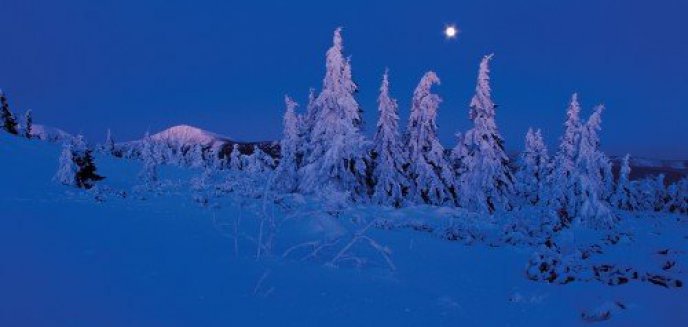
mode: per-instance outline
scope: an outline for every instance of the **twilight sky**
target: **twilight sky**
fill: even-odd
[[[586,116],[595,104],[604,103],[602,146],[608,153],[688,160],[688,44],[686,40],[688,1],[600,0],[553,1],[507,1],[485,0],[457,1],[372,1],[368,0],[328,1],[259,1],[66,0],[61,1],[3,0],[0,9],[0,88],[4,89],[15,112],[33,109],[36,123],[58,127],[100,142],[109,127],[118,141],[139,138],[148,129],[154,132],[176,124],[190,124],[241,140],[277,139],[280,135],[284,93],[292,95],[304,106],[309,87],[320,88],[324,70],[324,55],[331,42],[332,30],[342,25],[346,55],[351,55],[354,78],[360,87],[358,99],[365,112],[367,134],[371,135],[376,119],[376,99],[382,72],[389,66],[392,96],[398,98],[404,127],[413,88],[426,70],[435,70],[444,83],[434,90],[445,99],[439,110],[440,137],[446,147],[454,147],[454,133],[468,129],[467,106],[473,91],[480,56],[494,51],[492,70],[494,98],[499,105],[496,119],[511,152],[522,148],[524,134],[529,126],[542,128],[549,147],[557,146],[570,93],[579,91]],[[461,31],[456,40],[444,40],[443,26],[454,23]]]

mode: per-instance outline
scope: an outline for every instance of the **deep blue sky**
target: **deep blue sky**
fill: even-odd
[[[163,1],[159,0],[71,1],[2,0],[0,8],[0,87],[6,91],[16,112],[33,108],[36,122],[83,134],[100,142],[109,126],[118,140],[138,139],[147,129],[154,131],[176,124],[186,123],[243,140],[275,139],[279,137],[285,92],[304,104],[309,86],[319,88],[324,70],[324,53],[330,45],[332,30],[343,25],[345,50],[352,57],[354,77],[360,87],[359,102],[364,106],[368,135],[375,124],[377,90],[384,67],[390,67],[392,93],[399,99],[402,120],[408,115],[410,94],[424,71],[434,69],[444,83],[435,90],[445,99],[439,111],[440,136],[446,147],[454,147],[454,132],[468,129],[467,106],[473,91],[478,63],[482,55],[493,51],[493,90],[499,107],[497,121],[511,151],[522,149],[523,136],[529,126],[542,127],[550,148],[557,145],[570,93],[579,92],[587,115],[594,104],[604,103],[603,148],[613,154],[625,153],[666,158],[688,158],[688,44],[685,34],[688,30],[688,1],[598,0],[554,1],[369,1]],[[462,29],[457,40],[445,41],[441,29],[450,22]]]

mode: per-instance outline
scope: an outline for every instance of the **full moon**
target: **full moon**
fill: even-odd
[[[445,35],[448,39],[455,38],[458,32],[457,28],[454,26],[447,26],[444,31]]]

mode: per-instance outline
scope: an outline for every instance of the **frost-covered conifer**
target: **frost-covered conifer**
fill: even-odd
[[[616,219],[608,205],[603,199],[605,188],[603,183],[602,170],[600,164],[604,155],[599,149],[599,140],[598,133],[601,128],[601,114],[604,107],[598,106],[588,120],[586,124],[582,127],[581,131],[574,172],[574,189],[576,194],[568,211],[577,222],[591,227],[600,228],[607,228],[612,227]]]
[[[664,209],[667,196],[667,192],[665,184],[665,176],[662,174],[654,177],[647,177],[639,181],[636,187],[634,187],[635,195],[640,210],[649,211],[659,211]]]
[[[200,168],[204,166],[205,162],[203,156],[203,147],[199,144],[194,144],[187,152],[187,164],[191,167],[196,168]]]
[[[220,170],[224,168],[224,161],[222,157],[221,159],[220,149],[216,147],[210,147],[206,153],[205,167],[214,171]]]
[[[26,111],[24,118],[24,125],[23,134],[27,139],[31,139],[32,138],[33,126],[32,112],[30,109]]]
[[[613,183],[612,164],[606,154],[600,150],[600,139],[598,134],[601,129],[601,114],[605,107],[601,105],[596,107],[594,111],[589,118],[585,126],[587,134],[582,134],[581,137],[587,136],[587,141],[590,145],[591,152],[590,155],[593,159],[592,164],[594,168],[594,177],[598,184],[599,192],[601,199],[607,202],[613,191]]]
[[[668,196],[668,201],[665,208],[666,211],[684,214],[688,213],[688,177],[685,177],[677,182],[670,185],[667,190]]]
[[[89,189],[93,187],[95,182],[103,179],[104,177],[98,175],[96,171],[97,169],[94,160],[92,149],[87,145],[83,135],[78,135],[71,140],[71,146],[74,162],[77,166],[77,170],[75,178],[76,182],[76,186],[80,188]]]
[[[579,143],[582,126],[580,119],[580,105],[578,101],[578,96],[575,92],[571,98],[569,106],[567,110],[567,119],[565,123],[565,130],[560,143],[558,151],[554,159],[554,167],[552,179],[553,186],[550,201],[551,206],[558,209],[563,209],[562,212],[567,212],[571,206],[573,199],[577,197],[577,190],[574,189],[574,183],[576,170],[575,161],[578,154]],[[569,216],[566,220],[570,219]]]
[[[59,160],[59,167],[57,172],[53,179],[57,182],[66,185],[73,186],[77,186],[76,178],[77,168],[74,158],[74,154],[71,142],[64,142],[62,150]]]
[[[463,207],[481,212],[490,212],[511,207],[510,200],[513,194],[513,177],[509,167],[509,159],[504,150],[504,142],[495,123],[495,105],[491,97],[491,92],[489,72],[489,63],[494,55],[487,55],[482,59],[477,80],[476,92],[471,101],[469,117],[473,121],[474,127],[463,135],[462,139],[464,152],[459,158],[462,167],[460,171],[459,182],[459,193],[460,203]]]
[[[454,202],[454,176],[444,155],[444,149],[437,136],[436,116],[441,99],[437,94],[431,93],[431,87],[435,84],[439,84],[440,80],[434,72],[430,71],[425,74],[414,91],[410,116],[404,138],[408,155],[408,176],[411,181],[408,196],[409,200],[418,203],[426,203],[439,205]]]
[[[143,166],[139,176],[144,183],[150,186],[155,185],[158,181],[158,173],[157,168],[160,163],[156,155],[155,143],[150,137],[149,133],[146,133],[142,141],[141,154],[141,158],[143,161]]]
[[[0,89],[0,117],[3,128],[8,133],[16,135],[18,134],[18,124],[15,117],[11,111],[10,111],[8,102],[4,92]]]
[[[533,131],[532,129],[528,129],[525,141],[525,149],[520,158],[519,167],[515,177],[516,182],[515,189],[519,196],[524,199],[530,204],[536,204],[541,203],[546,200],[549,192],[549,178],[551,174],[551,165],[547,149],[544,143],[540,130]]]
[[[285,100],[286,109],[283,120],[283,136],[280,145],[280,150],[281,154],[277,174],[276,184],[278,189],[287,192],[291,192],[296,190],[298,179],[298,155],[300,150],[299,123],[294,109],[299,105],[286,95]]]
[[[599,164],[601,173],[602,199],[606,201],[606,202],[610,202],[611,197],[613,194],[615,189],[614,176],[612,170],[613,165],[611,161],[607,155],[600,151],[599,154]]]
[[[308,151],[309,142],[310,138],[316,118],[318,114],[317,106],[315,104],[316,96],[314,88],[310,88],[305,112],[299,116],[299,137],[302,143],[302,147],[300,155],[302,156],[304,152]]]
[[[171,145],[166,142],[164,142],[157,140],[153,140],[153,153],[155,158],[159,165],[162,164],[175,164],[178,160],[175,158],[174,151]]]
[[[323,82],[323,89],[314,102],[314,108],[316,114],[309,137],[303,164],[299,171],[299,189],[304,192],[310,193],[331,187],[340,191],[351,191],[356,197],[364,195],[366,167],[364,152],[366,142],[359,129],[361,122],[360,108],[354,97],[357,87],[351,78],[351,69],[349,61],[344,58],[341,34],[341,27],[334,31],[333,45],[326,54],[326,73]]]
[[[269,171],[274,168],[274,160],[271,156],[266,153],[258,146],[254,146],[253,153],[245,158],[246,166],[246,171],[250,173],[261,173]]]
[[[242,168],[242,156],[239,149],[239,145],[235,143],[230,154],[230,159],[229,163],[230,167],[230,170],[235,171],[240,171]]]
[[[403,202],[405,189],[408,188],[408,181],[405,172],[406,156],[401,144],[398,128],[398,106],[396,100],[392,98],[389,93],[388,71],[385,71],[380,89],[380,94],[378,98],[378,103],[379,119],[377,125],[377,131],[374,137],[373,144],[374,148],[372,154],[374,161],[373,179],[375,183],[373,197],[376,203],[396,206],[400,206]]]
[[[617,184],[614,192],[611,198],[611,205],[619,209],[626,210],[634,210],[638,208],[638,204],[634,196],[633,184],[631,183],[629,178],[631,170],[630,165],[630,156],[628,153],[622,160]]]
[[[105,143],[103,145],[103,151],[106,153],[110,154],[114,154],[115,152],[115,144],[110,129],[107,130],[107,131]]]

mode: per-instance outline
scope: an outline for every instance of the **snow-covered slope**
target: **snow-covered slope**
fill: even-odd
[[[41,140],[52,142],[60,142],[70,140],[74,137],[70,134],[58,128],[51,127],[43,125],[38,124],[34,124],[32,127],[31,135]]]
[[[401,210],[351,205],[334,214],[319,210],[312,198],[302,204],[314,209],[297,211],[286,217],[271,245],[271,254],[256,260],[260,216],[251,207],[264,208],[261,200],[236,200],[228,195],[211,199],[217,207],[202,207],[192,201],[194,192],[188,185],[189,178],[201,172],[162,166],[161,179],[171,183],[160,192],[134,193],[141,162],[97,156],[98,172],[106,177],[99,188],[125,192],[95,200],[95,194],[51,183],[60,151],[60,145],[0,135],[0,326],[457,326],[588,326],[590,320],[606,320],[599,326],[685,326],[688,322],[687,288],[667,288],[635,280],[613,287],[597,281],[577,281],[562,285],[531,281],[525,276],[526,264],[541,247],[490,245],[481,225],[490,226],[490,217],[476,217],[481,224],[469,225],[453,208],[414,207]],[[632,234],[619,234],[615,245],[600,240],[592,259],[599,263],[685,277],[688,227],[683,217],[657,215],[626,219],[622,230]],[[395,270],[391,269],[367,239],[355,244],[336,266],[327,263],[357,235],[361,235],[390,250]],[[561,246],[583,244],[590,236],[573,230],[555,241]],[[351,233],[363,227],[354,222],[380,217],[389,222],[364,233]],[[459,230],[474,236],[451,241],[441,238],[443,230]],[[305,255],[321,244],[323,250],[311,257]],[[490,232],[498,237],[506,232],[498,228]],[[339,243],[327,238],[343,235]],[[667,260],[676,262],[664,271]]]

